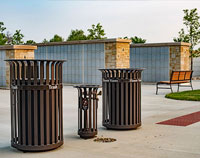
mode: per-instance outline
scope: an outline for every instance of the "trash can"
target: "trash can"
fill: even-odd
[[[138,127],[141,126],[141,73],[144,69],[99,69],[102,73],[102,80],[103,102],[103,109],[102,124],[108,129],[133,129]]]
[[[10,87],[11,109],[11,146],[23,151],[41,151],[50,150],[58,147],[63,144],[63,119],[62,82],[62,65],[65,60],[21,60],[9,59],[4,61],[9,62],[10,66]]]
[[[98,88],[100,88],[100,86],[98,85],[81,85],[77,86],[73,86],[78,89],[78,135],[80,135],[80,137],[85,139],[95,137],[93,136],[97,135],[97,117],[98,99],[99,101],[98,96],[100,94],[97,94]]]

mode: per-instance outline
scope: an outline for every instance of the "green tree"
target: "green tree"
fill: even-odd
[[[6,37],[7,41],[6,44],[11,45],[12,43],[13,35],[8,31],[7,30]]]
[[[4,27],[4,23],[2,22],[0,22],[0,45],[2,45],[6,44],[7,40],[6,36],[4,32],[6,29],[6,27]]]
[[[173,38],[174,42],[185,42],[189,43],[189,36],[187,34],[186,35],[184,30],[182,27],[181,31],[178,32],[178,34],[179,34],[177,38]]]
[[[193,57],[200,57],[200,48],[196,49],[198,50],[194,50],[192,54],[193,54]]]
[[[83,40],[87,40],[87,36],[85,35],[83,30],[79,30],[77,29],[75,30],[71,30],[71,32],[67,39],[67,41]]]
[[[57,35],[53,35],[55,36],[51,39],[50,40],[49,42],[63,42],[64,40],[62,37],[56,34]]]
[[[131,37],[130,40],[131,40],[133,44],[140,43],[146,43],[146,39],[143,39],[139,37],[135,36],[133,37]]]
[[[28,45],[32,45],[36,44],[36,42],[32,40],[27,40],[25,44]]]
[[[193,9],[190,10],[190,11],[187,9],[183,10],[185,15],[183,18],[183,21],[187,29],[188,33],[188,34],[185,35],[188,36],[189,36],[189,41],[191,44],[191,50],[193,50],[195,46],[199,44],[200,42],[200,20],[199,22],[200,16],[198,14],[197,8]]]
[[[46,38],[41,42],[44,43],[48,43],[49,42]]]
[[[174,41],[177,42],[189,42],[191,44],[190,48],[191,58],[196,57],[196,55],[192,54],[196,51],[194,51],[194,47],[200,43],[200,16],[198,14],[197,8],[196,8],[189,10],[187,9],[183,10],[184,14],[183,21],[184,26],[185,24],[186,30],[186,31],[182,28],[179,34],[178,38],[174,38]],[[191,59],[191,69],[193,69],[193,59]]]
[[[17,45],[24,44],[24,41],[22,40],[24,36],[21,32],[21,30],[16,30],[16,31],[12,38],[12,43],[13,45]]]
[[[94,24],[93,24],[91,29],[88,29],[89,35],[88,34],[87,39],[91,40],[96,39],[104,39],[107,37],[103,37],[106,35],[102,25],[99,23],[95,26]]]
[[[128,36],[126,36],[122,39],[129,39]]]

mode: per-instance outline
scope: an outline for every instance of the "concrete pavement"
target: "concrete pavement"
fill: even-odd
[[[107,130],[101,125],[101,112],[102,98],[100,97],[98,113],[98,136],[111,137],[116,138],[117,142],[107,143],[102,143],[94,142],[93,139],[86,140],[80,139],[77,133],[77,90],[70,86],[65,86],[63,95],[64,107],[64,133],[65,141],[63,146],[55,150],[46,152],[32,153],[24,153],[15,149],[10,146],[10,107],[9,90],[0,90],[0,158],[51,158],[79,158],[77,157],[84,158],[200,158],[200,122],[185,127],[162,125],[155,124],[158,122],[173,118],[194,112],[200,111],[200,102],[182,101],[173,100],[164,98],[165,94],[171,92],[168,90],[160,90],[159,95],[155,95],[155,85],[146,85],[146,84],[142,86],[142,126],[136,130],[121,131]],[[194,89],[200,89],[200,81],[193,81]],[[183,88],[180,90],[189,89],[187,88]],[[174,90],[178,87],[174,86]]]

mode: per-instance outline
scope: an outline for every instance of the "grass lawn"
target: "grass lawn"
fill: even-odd
[[[194,90],[192,91],[187,91],[172,93],[167,94],[165,97],[167,98],[179,100],[183,100],[196,101],[200,101],[200,90]]]

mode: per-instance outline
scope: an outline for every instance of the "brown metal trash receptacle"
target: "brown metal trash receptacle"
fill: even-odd
[[[102,80],[103,102],[103,114],[102,119],[103,126],[104,126],[109,129],[133,129],[138,127],[141,126],[141,73],[143,69],[99,69],[102,73]]]
[[[98,99],[97,92],[99,87],[101,87],[98,85],[81,85],[77,86],[73,86],[78,89],[78,136],[79,134],[81,138],[86,138],[84,139],[95,137],[93,136],[97,135],[97,117]]]
[[[62,87],[62,65],[65,60],[26,60],[24,59],[20,60],[10,59],[6,60],[10,65],[10,87],[11,109],[11,145],[16,148],[23,151],[41,151],[50,150],[58,147],[63,144],[63,114]]]

